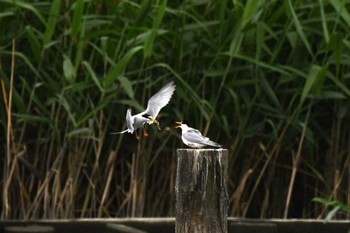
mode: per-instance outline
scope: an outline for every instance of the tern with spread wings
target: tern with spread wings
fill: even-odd
[[[144,126],[146,123],[150,125],[154,123],[158,124],[159,129],[159,123],[156,118],[162,108],[166,106],[169,102],[175,90],[176,85],[171,81],[163,87],[155,94],[150,98],[148,102],[147,109],[140,113],[131,116],[131,111],[130,107],[127,111],[126,116],[127,129],[123,131],[114,133],[111,134],[122,134],[127,132],[132,134],[138,129]],[[144,129],[144,136],[148,136],[147,132]],[[138,135],[135,136],[139,139]]]

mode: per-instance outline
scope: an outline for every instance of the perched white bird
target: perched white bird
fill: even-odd
[[[196,129],[189,127],[187,121],[184,121],[180,122],[176,122],[177,125],[176,128],[181,128],[182,130],[182,139],[183,143],[192,148],[201,148],[205,146],[219,147],[223,147],[221,145],[217,143],[210,140],[209,138],[202,135],[201,132]]]
[[[163,87],[155,94],[150,98],[148,102],[147,109],[144,111],[135,115],[131,115],[131,111],[130,107],[127,111],[126,116],[127,129],[123,131],[114,133],[111,134],[122,134],[127,132],[132,133],[139,128],[143,127],[146,123],[150,124],[157,123],[159,129],[159,123],[156,118],[161,109],[168,104],[175,90],[176,85],[171,81]],[[144,129],[144,135],[148,137],[148,135]],[[136,137],[139,138],[137,135],[136,133]]]

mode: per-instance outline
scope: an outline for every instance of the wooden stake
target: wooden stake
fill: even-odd
[[[228,206],[227,183],[227,175],[228,153],[227,149],[178,149],[177,154],[176,196],[176,233],[227,233],[227,210]]]

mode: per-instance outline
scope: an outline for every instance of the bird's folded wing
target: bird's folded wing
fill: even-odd
[[[189,130],[184,134],[183,135],[184,138],[188,141],[193,143],[197,143],[201,144],[209,140],[209,138],[205,137],[197,130],[193,129],[194,130]]]

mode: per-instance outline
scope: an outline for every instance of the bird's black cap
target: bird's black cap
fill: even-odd
[[[151,115],[147,114],[143,114],[142,117],[149,119],[150,116],[151,118]]]

